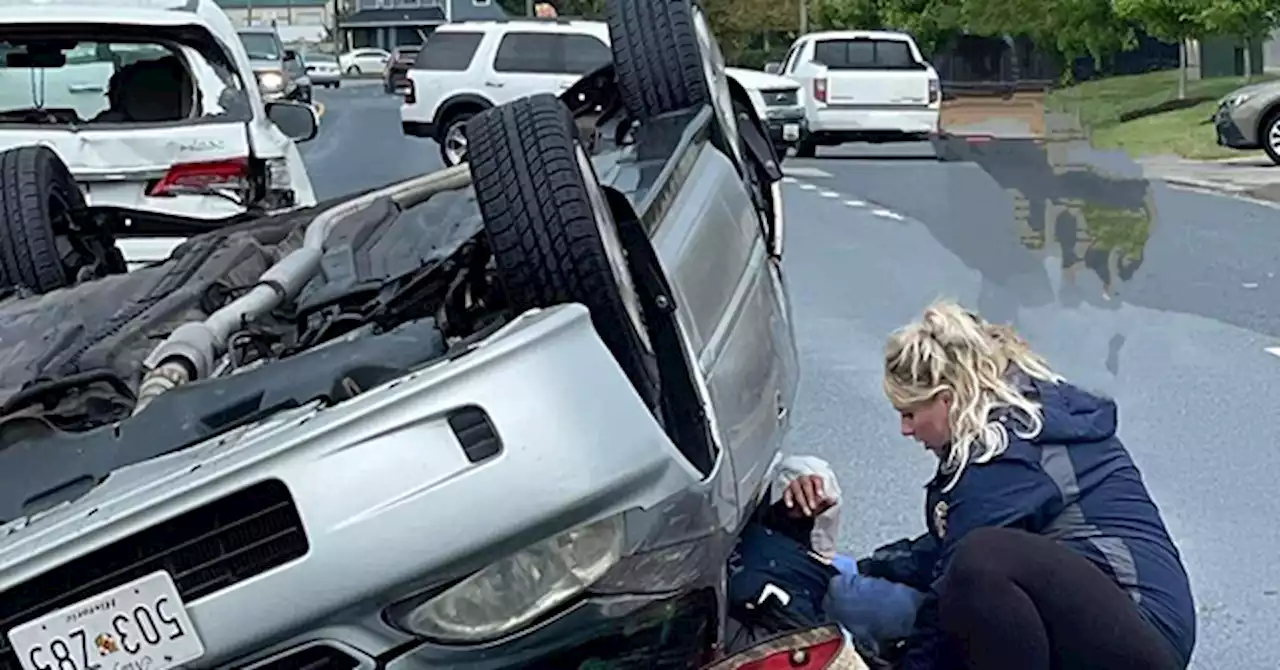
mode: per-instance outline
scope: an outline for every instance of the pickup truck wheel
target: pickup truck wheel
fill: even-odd
[[[107,236],[81,234],[73,219],[75,213],[86,208],[83,196],[68,168],[54,151],[46,146],[31,145],[0,152],[0,288],[20,286],[39,293],[44,293],[71,285],[85,272],[103,268],[110,270],[124,262]]]
[[[514,309],[521,310],[572,302],[582,303],[591,311],[593,325],[643,399],[652,408],[658,405],[658,371],[631,268],[610,208],[567,109],[554,95],[540,94],[478,113],[467,125],[470,170],[489,241],[505,291]]]
[[[706,104],[713,105],[735,152],[738,133],[723,55],[710,29],[710,23],[702,9],[691,0],[609,0],[606,8],[615,73],[627,110],[640,121],[664,114]]]

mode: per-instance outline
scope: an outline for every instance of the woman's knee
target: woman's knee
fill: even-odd
[[[980,528],[969,533],[959,542],[947,566],[942,585],[944,590],[955,596],[972,596],[987,589],[1011,583],[1017,560],[1016,543],[1025,532],[1000,528]]]

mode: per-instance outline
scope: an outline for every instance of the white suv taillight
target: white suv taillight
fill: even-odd
[[[827,90],[828,80],[825,78],[815,78],[813,81],[813,93],[815,100],[823,103],[827,102]]]
[[[931,104],[938,102],[940,95],[940,85],[938,79],[928,79],[928,103]]]
[[[405,87],[403,95],[403,101],[407,104],[416,104],[416,88],[414,80],[412,78],[406,77],[404,84]]]
[[[248,158],[236,158],[225,160],[179,164],[175,165],[147,191],[147,195],[153,197],[170,197],[182,194],[184,190],[188,191],[203,192],[212,189],[246,190],[250,184],[250,168]]]

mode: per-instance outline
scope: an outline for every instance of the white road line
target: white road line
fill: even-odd
[[[840,197],[840,194],[836,192],[827,190],[824,190],[819,193],[820,196],[827,198],[836,198]]]
[[[845,200],[843,204],[852,207],[863,207],[867,205],[866,201],[854,200]]]
[[[1280,347],[1267,347],[1263,349],[1265,352],[1277,357],[1280,357]]]
[[[782,168],[782,174],[795,177],[816,178],[829,178],[833,176],[829,173],[817,168],[810,167],[792,166],[784,164]]]
[[[811,191],[818,189],[814,184],[803,183],[799,185],[802,190]]]
[[[872,212],[873,215],[898,221],[902,221],[906,218],[897,213],[883,209],[878,209]]]

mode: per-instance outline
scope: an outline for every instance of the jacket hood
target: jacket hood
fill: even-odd
[[[1035,443],[1068,445],[1078,443],[1100,442],[1115,437],[1118,424],[1117,406],[1113,400],[1099,396],[1064,382],[1056,384],[1022,376],[1018,381],[1019,388],[1028,396],[1038,401],[1042,405],[1043,425],[1041,432],[1031,441]]]

